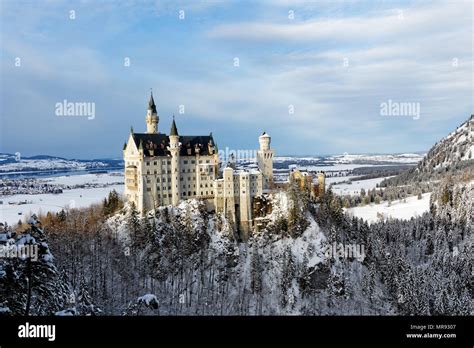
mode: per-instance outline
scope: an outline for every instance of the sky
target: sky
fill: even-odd
[[[287,0],[235,1],[94,1],[0,0],[0,152],[20,153],[24,156],[43,154],[73,158],[120,158],[131,127],[138,133],[146,130],[145,118],[149,95],[152,88],[160,119],[158,127],[160,132],[169,133],[173,115],[181,135],[208,135],[211,131],[220,149],[243,150],[258,148],[258,135],[265,131],[272,136],[272,146],[278,155],[318,155],[344,153],[396,153],[425,151],[467,119],[473,112],[473,1],[456,0],[446,1],[291,1]],[[94,106],[94,117],[58,115],[57,104],[65,101],[73,103],[87,102]],[[399,114],[393,107],[412,106]],[[389,114],[382,113],[382,105],[391,105]]]

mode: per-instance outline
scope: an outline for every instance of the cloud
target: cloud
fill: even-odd
[[[347,1],[253,2],[243,7],[233,2],[103,2],[99,4],[87,1],[75,3],[78,17],[75,23],[67,19],[69,3],[53,2],[41,7],[29,2],[22,10],[12,2],[2,14],[5,25],[2,31],[2,85],[9,86],[1,91],[1,112],[9,131],[2,134],[8,144],[4,151],[22,146],[21,153],[31,151],[27,144],[18,143],[14,135],[19,132],[32,139],[39,133],[49,135],[34,149],[45,153],[69,156],[72,150],[79,157],[118,155],[130,124],[137,130],[144,128],[144,116],[149,88],[153,87],[160,117],[160,130],[168,132],[172,113],[176,114],[180,132],[205,134],[213,130],[220,146],[248,148],[255,145],[256,135],[264,129],[272,135],[274,144],[280,154],[314,154],[344,152],[391,152],[427,149],[442,134],[447,133],[472,111],[472,14],[469,2],[402,3],[401,7],[391,2],[376,6],[369,2]],[[63,99],[96,100],[98,115],[94,122],[85,123],[78,120],[51,120],[51,106]],[[388,100],[420,102],[421,117],[418,122],[407,118],[392,119],[380,117],[380,103]],[[176,10],[182,7],[187,11],[186,21],[178,21]],[[24,64],[20,70],[12,67],[13,59],[20,55]],[[290,22],[287,17],[288,8],[295,9],[296,19]],[[123,68],[124,56],[131,57],[132,67]],[[186,114],[178,115],[178,105],[185,105]],[[233,57],[240,57],[240,67],[233,67]],[[34,117],[37,126],[23,127]],[[398,18],[402,9],[403,19]]]
[[[454,26],[470,18],[469,12],[472,8],[472,3],[465,1],[457,1],[453,2],[446,2],[439,6],[418,8],[385,10],[370,16],[349,16],[341,18],[321,18],[302,21],[288,20],[284,23],[277,23],[257,21],[253,22],[240,22],[220,25],[209,30],[207,34],[212,38],[264,41],[272,40],[281,41],[315,41],[328,40],[342,42],[350,42],[354,40],[368,41],[375,40],[386,40],[396,39],[401,35],[408,35],[414,32],[418,34],[427,33],[433,31],[439,31],[447,25]]]

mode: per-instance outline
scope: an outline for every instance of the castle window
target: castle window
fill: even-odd
[[[148,165],[149,167],[149,162],[145,162],[147,167]]]
[[[195,173],[195,169],[193,169],[193,173]]]
[[[184,164],[188,164],[188,161],[186,160],[184,160]]]
[[[185,196],[186,196],[186,192],[183,192],[182,195]]]
[[[194,164],[195,164],[195,160],[192,160],[191,163]]]
[[[191,191],[188,191],[188,196],[191,196]]]
[[[194,191],[193,194],[196,195],[196,191]]]
[[[206,163],[210,163],[210,160],[206,160]]]
[[[199,160],[200,165],[202,162],[202,160]]]
[[[170,165],[171,165],[171,161],[167,161],[167,164]]]
[[[151,190],[151,188],[149,187],[147,187],[147,191],[150,192]]]
[[[187,188],[186,187],[186,185],[183,185],[183,189]]]
[[[208,191],[206,191],[206,195],[208,195]]]
[[[157,171],[155,169],[154,172],[155,176],[157,173]]]
[[[157,165],[157,163],[158,162],[154,161],[154,165]]]

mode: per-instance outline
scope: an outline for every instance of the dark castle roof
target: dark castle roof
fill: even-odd
[[[153,96],[152,91],[151,93],[148,105],[148,110],[151,110],[153,114],[156,114],[157,112],[156,107]]]
[[[178,135],[178,133],[174,117],[173,115],[173,120],[170,133],[170,136],[174,136]]]
[[[150,149],[154,150],[154,156],[166,156],[171,155],[167,149],[169,145],[169,139],[168,135],[164,134],[134,133],[133,134],[133,138],[137,147],[138,148],[143,147],[145,158],[150,156]],[[180,156],[196,156],[196,149],[199,149],[199,154],[204,156],[210,155],[208,144],[210,143],[215,146],[212,134],[207,136],[179,136],[179,141],[181,144]],[[214,151],[218,151],[216,146]]]

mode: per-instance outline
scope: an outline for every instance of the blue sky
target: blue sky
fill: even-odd
[[[80,158],[119,157],[131,125],[136,132],[145,131],[145,116],[149,92],[152,87],[160,118],[159,131],[168,133],[174,113],[180,134],[213,134],[220,148],[251,149],[258,146],[257,136],[265,129],[272,137],[272,144],[279,155],[311,155],[341,153],[388,153],[426,150],[466,119],[473,111],[473,1],[286,1],[32,1],[1,0],[0,152],[21,153],[25,155],[44,154]],[[420,119],[380,116],[380,104],[388,101],[420,103]],[[96,109],[96,118],[55,116],[55,105],[65,99],[71,102],[93,102]],[[130,66],[123,66],[126,58],[130,58]],[[179,113],[179,105],[184,105],[184,114]],[[75,11],[75,19],[70,19],[71,11]],[[235,58],[239,59],[239,66],[234,66]],[[185,19],[178,18],[182,9]],[[22,65],[15,66],[18,57]]]

